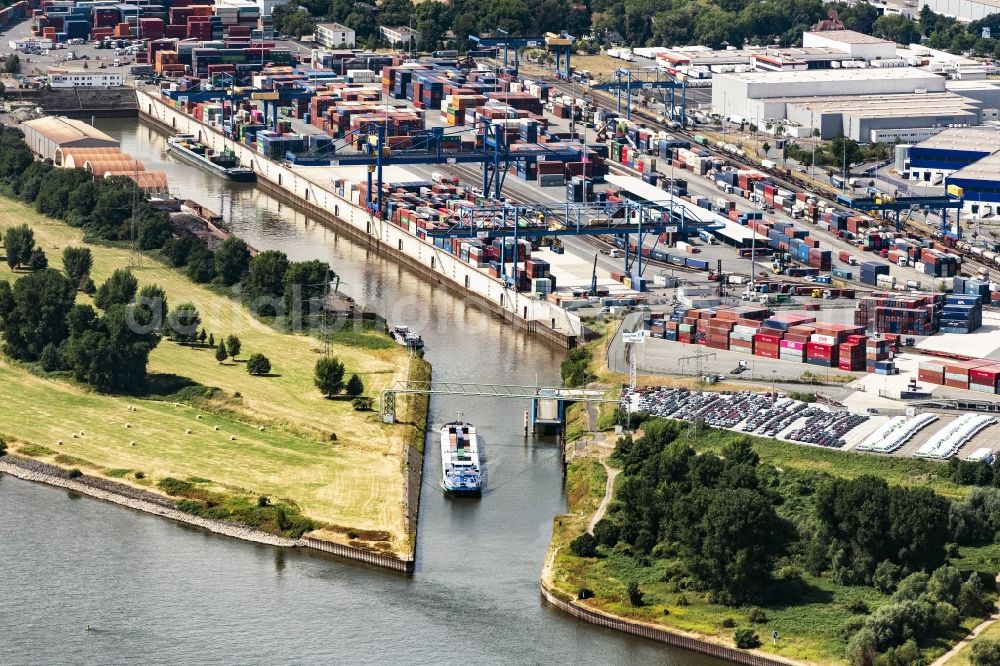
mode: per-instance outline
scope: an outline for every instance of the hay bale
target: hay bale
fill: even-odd
[[[63,445],[63,440],[58,440],[57,443],[57,445]]]
[[[234,436],[230,436],[230,441],[235,441],[236,439],[236,437]]]
[[[131,424],[130,423],[126,423],[125,426],[125,428],[131,428]]]
[[[214,431],[219,431],[219,426],[214,426]]]
[[[259,427],[259,431],[261,431],[261,432],[265,431],[265,425],[264,427],[263,425]]]
[[[84,431],[81,430],[79,434],[80,434],[81,437],[85,435]]]
[[[190,429],[186,429],[186,434],[190,434],[193,432]]]
[[[200,415],[196,415],[196,418],[200,420],[201,418],[202,420],[202,415],[198,414]]]
[[[133,439],[131,442],[130,440],[130,446],[134,447],[135,445],[136,447],[136,443]]]
[[[78,438],[78,435],[75,433],[73,433],[72,436],[73,439]]]

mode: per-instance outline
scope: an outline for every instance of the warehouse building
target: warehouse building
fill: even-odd
[[[891,59],[896,57],[896,46],[894,42],[851,30],[829,30],[829,31],[803,32],[803,47],[822,47],[839,51],[850,58],[867,61],[883,59]]]
[[[990,127],[974,128],[950,128],[929,139],[909,148],[904,172],[911,180],[933,184],[953,185],[962,188],[965,203],[964,211],[974,215],[991,215],[997,213],[997,205],[1000,201],[1000,130]]]
[[[979,20],[996,13],[1000,12],[1000,0],[922,0],[921,4],[927,6],[936,13],[955,18],[961,21],[970,22]]]
[[[984,117],[992,118],[993,111],[984,114],[983,105],[976,99],[949,92],[946,77],[912,67],[872,67],[861,69],[843,69],[771,72],[721,73],[713,77],[712,102],[714,110],[735,122],[749,121],[761,126],[783,124],[787,136],[807,136],[817,129],[824,140],[844,135],[862,143],[876,142],[919,141],[932,136],[947,126],[980,124]]]
[[[48,116],[22,123],[20,127],[25,135],[25,141],[32,151],[42,159],[55,161],[57,150],[71,148],[86,148],[119,147],[119,142],[101,131],[82,121],[63,117]]]

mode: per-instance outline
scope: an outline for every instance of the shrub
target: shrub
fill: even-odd
[[[577,557],[595,557],[597,554],[596,548],[597,544],[596,539],[590,534],[585,532],[573,540],[570,544],[570,549]]]
[[[867,615],[869,612],[869,608],[866,602],[861,599],[852,599],[845,603],[845,609],[853,613]]]
[[[270,506],[270,499],[266,496],[259,496],[256,502],[257,506],[261,508],[265,507]]]
[[[347,383],[345,389],[345,391],[348,396],[355,397],[362,395],[364,391],[364,386],[362,381],[357,374],[352,374]]]
[[[271,370],[271,365],[267,357],[259,353],[254,353],[249,358],[247,362],[247,372],[252,375],[257,376],[268,374]]]
[[[970,660],[973,666],[1000,666],[1000,641],[985,639],[974,640],[971,647]]]
[[[735,619],[726,617],[721,622],[721,628],[736,628],[736,623]]]
[[[70,468],[66,473],[67,478],[73,479],[78,478],[82,476],[82,471],[77,468]]]
[[[641,607],[644,603],[644,595],[636,581],[631,581],[628,586],[627,591],[630,603],[634,607]]]
[[[759,607],[751,607],[747,613],[748,620],[753,624],[763,624],[767,622],[767,617],[765,611]]]
[[[2,438],[0,438],[0,457],[4,456],[6,453],[7,446],[5,440]]]
[[[97,292],[97,288],[92,278],[88,276],[81,281],[79,289],[86,295],[92,296]]]
[[[137,480],[141,480],[145,478],[145,476],[144,472],[140,471],[135,471],[134,476]]]
[[[168,477],[158,482],[157,486],[167,494],[173,496],[181,496],[191,492],[194,487],[192,483]]]
[[[680,606],[686,606],[690,605],[690,603],[688,599],[685,594],[684,596],[683,594],[678,597],[677,601],[677,605]]]
[[[960,617],[956,608],[951,604],[947,602],[938,602],[934,608],[934,622],[939,628],[946,631],[957,627],[960,621]]]
[[[357,411],[371,411],[373,402],[371,397],[360,396],[353,399],[351,403],[354,410]]]
[[[901,574],[901,570],[899,566],[888,560],[884,560],[876,566],[872,581],[873,586],[879,591],[884,594],[889,594],[895,589]]]
[[[734,633],[734,641],[737,648],[744,649],[752,649],[760,646],[761,642],[758,635],[750,628],[742,627],[744,628],[738,628]]]

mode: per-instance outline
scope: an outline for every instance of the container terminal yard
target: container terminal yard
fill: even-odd
[[[546,75],[524,75],[515,62],[500,67],[501,48],[525,45],[513,38],[476,38],[470,57],[420,57],[359,51],[291,48],[268,38],[254,12],[223,17],[210,6],[175,7],[160,18],[152,7],[145,18],[71,5],[62,11],[34,12],[33,37],[59,42],[75,37],[103,41],[142,36],[133,52],[140,117],[176,134],[187,135],[257,175],[259,185],[328,220],[513,323],[568,347],[587,338],[587,318],[639,310],[649,343],[736,357],[737,368],[750,358],[759,377],[770,362],[783,371],[851,373],[863,388],[866,377],[886,409],[906,407],[900,400],[991,400],[1000,378],[990,357],[997,351],[977,342],[992,332],[1000,289],[989,278],[995,255],[963,240],[956,216],[964,205],[960,186],[921,196],[854,195],[808,186],[794,174],[699,132],[686,108],[689,78],[667,68],[621,68],[612,81],[571,82],[568,58]],[[859,437],[885,417],[867,414],[830,442],[866,451]],[[632,106],[639,90],[663,92],[665,118]],[[940,214],[937,230],[905,224],[914,209]],[[541,43],[557,55],[567,55],[572,37],[549,34]]]

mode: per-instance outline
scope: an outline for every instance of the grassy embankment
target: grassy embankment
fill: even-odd
[[[7,360],[0,360],[0,399],[8,406],[2,429],[12,454],[31,455],[40,460],[161,492],[163,479],[194,480],[195,491],[180,494],[234,506],[234,518],[264,495],[293,514],[296,510],[325,529],[324,535],[343,541],[408,554],[410,544],[402,512],[404,447],[417,440],[412,423],[423,418],[409,400],[400,405],[400,425],[384,426],[375,412],[354,412],[349,400],[325,400],[312,384],[313,368],[323,346],[310,336],[285,334],[261,323],[236,301],[192,282],[178,272],[148,257],[134,272],[141,284],[157,283],[165,290],[169,303],[193,302],[201,313],[205,329],[219,339],[234,333],[243,341],[238,362],[216,363],[213,348],[183,346],[165,339],[152,353],[149,364],[151,387],[169,395],[166,400],[105,396],[67,380],[43,377]],[[374,396],[393,381],[428,371],[422,361],[412,368],[404,351],[374,334],[343,334],[333,342],[332,352],[364,380],[367,395]],[[53,266],[59,266],[63,247],[83,244],[80,231],[41,216],[20,203],[0,197],[0,229],[28,222]],[[94,256],[93,278],[98,285],[115,269],[128,264],[128,250],[89,244]],[[246,372],[244,360],[253,352],[262,352],[272,361],[272,376],[252,377]],[[0,279],[13,280],[18,276],[2,265]]]
[[[554,566],[545,572],[559,595],[574,600],[582,588],[594,591],[594,597],[580,603],[622,616],[660,625],[731,645],[734,629],[721,626],[729,618],[739,626],[752,626],[762,638],[769,639],[772,629],[780,632],[777,647],[765,640],[761,650],[812,663],[846,664],[844,627],[859,617],[849,609],[852,602],[864,601],[872,611],[889,600],[871,587],[838,585],[825,576],[804,575],[807,593],[797,604],[781,603],[763,607],[768,621],[761,625],[751,625],[747,617],[748,608],[733,608],[708,603],[703,594],[678,589],[668,572],[675,565],[671,560],[652,558],[646,563],[614,550],[599,559],[578,558],[569,551],[568,543],[585,529],[604,492],[605,471],[595,458],[577,459],[567,470],[568,513],[555,518],[549,556]],[[940,474],[942,466],[928,461],[866,455],[797,445],[766,438],[752,437],[753,446],[763,461],[779,470],[799,474],[827,474],[851,479],[866,473],[878,475],[892,484],[929,487],[953,500],[965,497],[972,488],[957,485]],[[963,571],[997,572],[1000,568],[1000,546],[990,545],[976,548],[963,547],[951,563]],[[718,453],[726,442],[740,435],[723,430],[709,429],[688,436],[686,441],[700,453]],[[926,656],[940,656],[980,620],[968,620],[944,640],[921,646]],[[592,344],[592,370],[601,382],[618,379],[606,371],[604,338]],[[630,581],[638,581],[645,596],[645,605],[635,608],[628,601],[627,586]],[[581,431],[586,428],[586,416],[579,409],[571,413],[569,427]],[[606,411],[600,418],[602,428],[609,428],[614,421]]]

